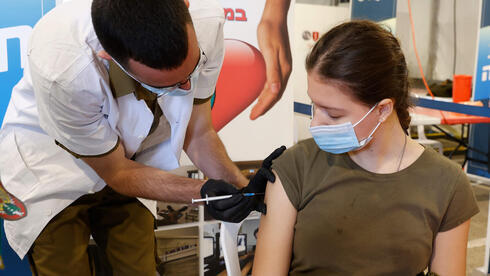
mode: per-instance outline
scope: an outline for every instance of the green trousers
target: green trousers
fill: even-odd
[[[91,234],[99,248],[110,265],[113,275],[147,275],[156,276],[156,250],[154,230],[154,216],[135,198],[124,196],[107,187],[96,193],[82,196],[52,219],[39,235],[28,254],[33,275],[47,276],[72,275],[94,275],[93,261],[90,260],[87,249]]]

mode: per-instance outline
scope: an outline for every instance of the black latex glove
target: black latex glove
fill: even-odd
[[[272,161],[281,155],[287,147],[283,146],[278,148],[264,160],[261,167],[255,175],[251,179],[247,187],[239,190],[224,181],[211,179],[206,182],[201,189],[201,196],[202,198],[222,195],[233,194],[231,198],[222,200],[212,201],[205,205],[207,210],[214,218],[219,220],[237,223],[241,221],[248,216],[251,211],[256,210],[265,214],[266,212],[266,207],[263,195],[246,197],[242,193],[264,193],[268,181],[275,182],[275,177],[271,169]]]
[[[272,161],[277,158],[286,150],[286,146],[282,146],[273,151],[263,162],[261,168],[257,172],[251,179],[249,183],[246,187],[241,190],[241,193],[265,193],[267,182],[275,183],[275,176],[271,169]],[[252,209],[260,212],[266,215],[266,206],[264,202],[264,195],[258,196],[248,197],[249,200],[253,202]]]
[[[205,208],[212,217],[219,220],[237,223],[244,219],[250,212],[247,207],[248,200],[232,185],[224,181],[220,180],[209,179],[209,180],[205,182],[200,191],[202,198],[210,197],[233,194],[234,195],[230,198],[222,200],[212,201],[205,203]]]

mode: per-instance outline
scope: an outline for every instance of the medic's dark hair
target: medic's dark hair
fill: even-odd
[[[187,6],[183,0],[94,0],[91,9],[92,20],[96,35],[105,51],[124,66],[127,66],[128,59],[131,58],[150,67],[157,69],[174,69],[181,65],[185,59],[188,51],[187,24],[192,22]]]
[[[370,107],[383,99],[389,98],[394,100],[394,108],[404,131],[409,128],[411,118],[408,109],[411,105],[408,92],[409,85],[408,80],[408,71],[404,55],[398,41],[390,32],[374,22],[362,20],[340,24],[329,31],[320,38],[306,59],[306,68],[309,73],[314,72],[327,81],[332,80],[339,81],[348,88],[356,99]]]

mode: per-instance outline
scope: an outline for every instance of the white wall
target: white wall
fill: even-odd
[[[294,89],[294,101],[309,104],[311,101],[307,94],[307,76],[305,68],[305,60],[307,55],[315,43],[312,36],[314,32],[318,32],[320,37],[335,25],[348,21],[350,17],[349,5],[335,6],[327,6],[307,4],[301,4],[297,3],[295,6],[295,14],[293,39],[293,69],[290,81],[293,85]],[[310,116],[298,114],[295,113],[294,119],[295,137],[295,141],[306,139],[311,137],[309,132]],[[305,32],[309,32],[309,40],[303,37]]]
[[[479,12],[480,0],[411,0],[412,13],[415,27],[415,35],[417,46],[425,76],[429,79],[439,80],[452,79],[453,72],[454,26],[453,8],[456,3],[456,33],[457,43],[456,74],[462,74],[473,75],[475,66],[476,42],[479,23]],[[397,28],[396,33],[402,44],[402,48],[406,56],[411,77],[421,78],[413,47],[412,42],[407,0],[397,0]]]
[[[414,17],[415,35],[418,52],[424,72],[427,78],[431,78],[428,74],[429,56],[429,49],[431,48],[430,37],[432,30],[431,24],[433,19],[432,14],[433,6],[435,1],[416,0],[412,0],[411,5],[412,13]],[[413,47],[407,0],[397,0],[397,27],[396,34],[401,43],[401,46],[405,55],[411,77],[420,78],[420,75],[415,54]]]
[[[439,32],[437,38],[442,47],[438,47],[436,62],[436,76],[452,76],[452,59],[450,58],[453,54],[452,34],[453,32],[453,6],[446,3],[455,1],[456,7],[456,47],[457,51],[456,56],[456,74],[462,74],[473,75],[475,67],[475,59],[477,43],[477,38],[479,27],[479,17],[481,2],[476,0],[455,0],[451,1],[440,1],[446,4],[440,5],[440,9],[438,15]]]

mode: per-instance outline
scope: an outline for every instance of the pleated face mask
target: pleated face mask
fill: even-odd
[[[358,141],[354,128],[356,126],[368,116],[377,105],[376,103],[357,123],[353,124],[349,122],[333,125],[321,125],[308,128],[319,148],[327,152],[338,154],[360,149],[366,145],[372,138],[372,136],[381,123],[380,121],[366,138],[360,141]],[[314,115],[314,106],[312,103],[312,109],[311,114]]]
[[[144,83],[139,80],[130,73],[120,64],[114,59],[113,60],[125,73],[136,81],[141,84],[142,87],[157,95],[157,97],[166,96],[185,96],[191,93],[191,89],[196,85],[197,77],[203,69],[207,61],[207,57],[201,48],[199,48],[200,54],[199,60],[191,74],[184,80],[176,84],[170,86],[164,87],[154,87]],[[180,87],[185,85],[190,84],[189,89],[184,89]]]

